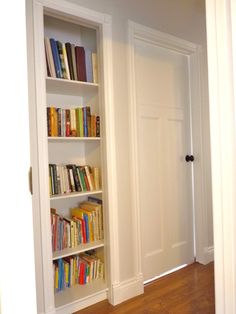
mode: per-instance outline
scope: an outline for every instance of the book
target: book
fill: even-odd
[[[73,108],[71,109],[70,110],[70,126],[71,124],[70,132],[70,136],[75,137],[77,135],[76,124],[76,113],[74,108]]]
[[[84,47],[76,46],[75,49],[76,62],[77,68],[77,76],[79,81],[87,81],[86,74],[85,56],[85,51]]]
[[[103,239],[104,233],[103,222],[103,218],[102,205],[98,203],[92,202],[88,200],[81,203],[78,205],[82,208],[85,208],[96,213],[95,217],[95,221],[96,223],[95,228],[96,240],[100,240]]]
[[[56,76],[55,68],[54,63],[51,47],[50,41],[48,37],[45,37],[44,41],[45,43],[45,49],[46,57],[48,62],[49,72],[50,76],[55,78]]]
[[[89,185],[89,190],[92,191],[94,190],[94,180],[91,169],[88,165],[85,165],[84,167],[88,181]]]
[[[92,65],[93,79],[93,83],[98,83],[98,66],[97,55],[94,51],[92,54]]]
[[[71,80],[74,80],[75,79],[74,74],[73,67],[72,54],[71,47],[71,43],[68,42],[66,43],[65,44],[67,55],[68,62],[70,75]]]
[[[56,41],[58,51],[60,60],[61,70],[62,74],[62,78],[67,79],[66,66],[65,68],[64,56],[62,47],[62,43],[60,41]]]
[[[96,116],[96,137],[100,137],[100,117],[98,116]]]
[[[61,66],[60,59],[58,51],[57,46],[55,39],[51,38],[50,39],[51,48],[54,62],[54,63],[56,75],[57,78],[63,78],[62,72],[61,70]]]
[[[71,44],[72,60],[73,69],[74,77],[75,80],[78,80],[77,73],[76,60],[75,49],[75,45],[73,44]]]
[[[87,82],[89,82],[93,83],[93,77],[92,60],[92,51],[90,49],[86,48],[84,48],[85,50],[85,60],[86,76]]]
[[[90,137],[91,137],[91,114],[90,107],[88,106],[86,106],[86,120],[87,132],[87,136]]]
[[[70,111],[71,110],[67,109],[65,111],[65,117],[66,123],[65,121],[66,127],[66,137],[69,137],[71,133],[71,122]]]
[[[64,59],[66,74],[66,78],[70,80],[71,79],[70,74],[69,68],[67,55],[65,43],[62,43],[62,50]]]

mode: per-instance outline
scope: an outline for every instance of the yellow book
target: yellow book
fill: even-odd
[[[58,278],[59,274],[58,271],[58,266],[55,266],[55,282],[54,283],[56,291],[57,290],[59,286],[58,283]]]
[[[91,212],[91,211],[81,208],[73,208],[72,207],[71,212],[72,217],[77,217],[82,219],[85,220],[85,215],[87,215],[88,219],[88,229],[90,230],[87,230],[89,234],[89,238],[88,240],[86,236],[87,241],[85,242],[93,242],[94,240],[94,228],[93,224],[94,224],[93,220],[93,216]]]

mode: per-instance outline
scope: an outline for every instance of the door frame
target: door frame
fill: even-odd
[[[135,39],[141,40],[182,54],[188,57],[189,61],[190,93],[190,117],[192,125],[192,142],[195,148],[194,177],[193,191],[195,198],[193,206],[194,210],[194,220],[193,224],[195,229],[195,248],[196,260],[201,263],[205,264],[213,260],[213,247],[208,247],[207,197],[205,188],[206,184],[206,177],[204,171],[204,154],[202,120],[202,107],[204,99],[206,99],[204,85],[206,83],[203,66],[202,50],[201,46],[192,43],[176,37],[147,27],[129,20],[128,23],[128,58],[129,94],[130,144],[131,167],[132,193],[132,210],[133,232],[133,237],[135,261],[135,274],[140,277],[143,277],[142,266],[141,233],[139,185],[138,162],[138,143],[137,120],[136,95],[135,84],[134,43]]]
[[[209,96],[210,126],[211,140],[212,185],[215,255],[215,300],[216,314],[236,313],[236,272],[235,268],[236,262],[236,195],[235,191],[236,183],[236,161],[235,157],[236,149],[236,43],[236,4],[235,0],[206,0],[207,43],[208,54]]]

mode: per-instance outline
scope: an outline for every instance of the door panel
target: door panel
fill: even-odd
[[[193,235],[193,221],[191,163],[186,163],[185,155],[191,152],[190,134],[189,103],[188,58],[180,54],[137,39],[135,39],[135,73],[138,140],[138,161],[140,206],[142,249],[142,266],[145,280],[149,279],[183,264],[192,262],[194,258]]]

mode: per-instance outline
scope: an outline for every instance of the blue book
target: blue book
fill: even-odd
[[[53,38],[50,38],[50,42],[52,51],[53,57],[56,73],[56,77],[59,78],[63,78],[61,66],[59,53],[58,50],[56,42]]]
[[[92,51],[90,49],[86,48],[85,49],[85,62],[86,74],[87,82],[91,82],[91,83],[93,82],[93,78],[92,63]]]
[[[82,108],[83,114],[83,123],[84,133],[84,137],[88,137],[88,133],[87,120],[87,111],[86,107],[84,107]]]
[[[86,237],[86,241],[87,243],[90,242],[89,226],[88,215],[84,213],[83,216],[83,218],[85,222],[85,227]]]
[[[58,277],[59,281],[58,286],[58,291],[61,291],[63,288],[62,284],[63,272],[63,260],[60,258],[58,261],[58,271],[59,275]]]

